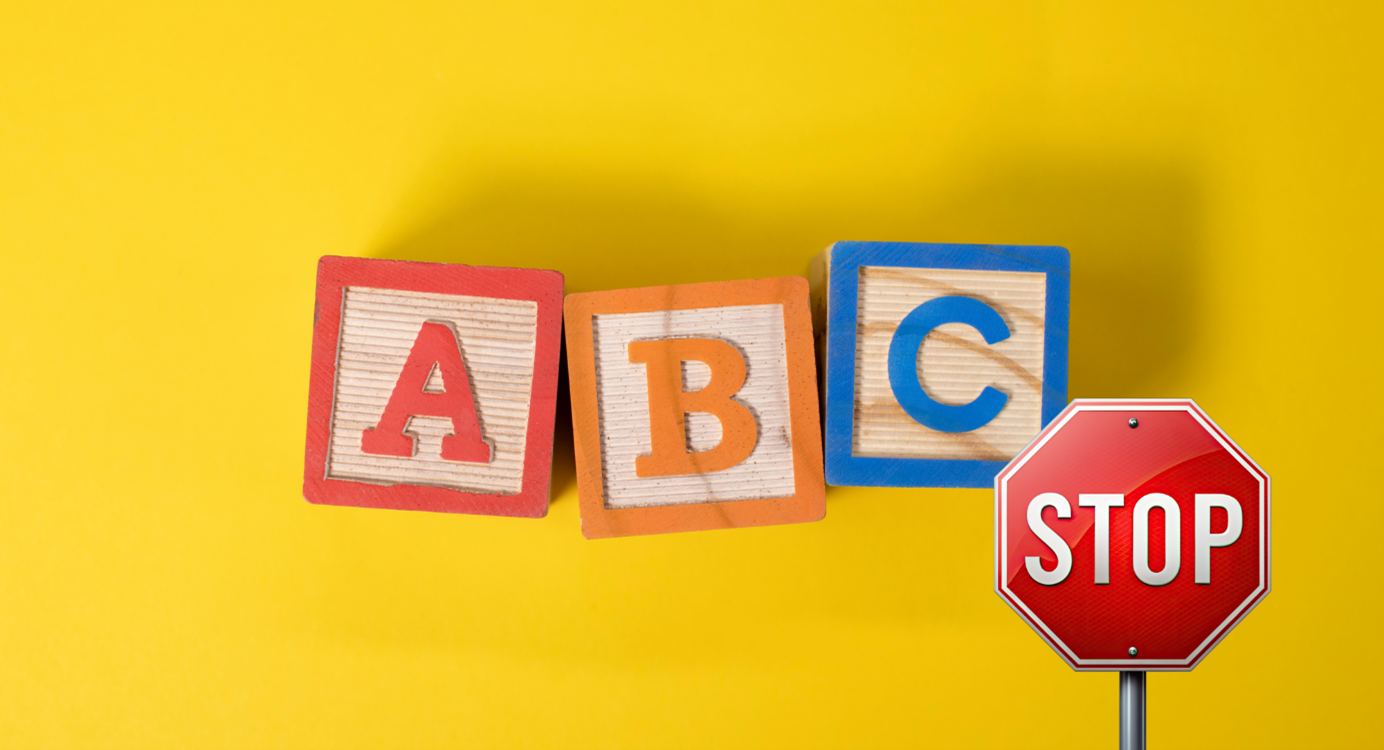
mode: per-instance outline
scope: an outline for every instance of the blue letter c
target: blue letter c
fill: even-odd
[[[1003,319],[991,306],[973,298],[958,296],[949,296],[933,299],[916,307],[902,321],[895,332],[889,348],[888,369],[890,384],[896,398],[906,413],[924,426],[940,432],[957,433],[973,431],[992,421],[1006,405],[1009,396],[988,385],[976,400],[964,405],[946,405],[935,402],[923,389],[917,372],[917,357],[925,337],[938,326],[948,323],[962,323],[972,326],[981,333],[987,344],[995,344],[1008,338],[1011,332]]]

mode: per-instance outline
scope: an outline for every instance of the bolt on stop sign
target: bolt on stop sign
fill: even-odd
[[[1076,400],[996,476],[996,591],[1076,670],[1184,671],[1192,669],[1269,591],[1270,478],[1190,400]]]

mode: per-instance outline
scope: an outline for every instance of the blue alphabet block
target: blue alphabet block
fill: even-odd
[[[855,242],[837,242],[813,262],[814,310],[825,358],[825,466],[827,483],[840,486],[989,487],[995,476],[1067,403],[1070,257],[1062,247]]]

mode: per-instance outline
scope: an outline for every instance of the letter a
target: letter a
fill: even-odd
[[[716,339],[683,338],[654,341],[637,341],[629,344],[629,360],[633,363],[645,363],[647,376],[652,455],[636,457],[636,476],[653,477],[704,473],[728,469],[744,461],[752,452],[757,442],[758,430],[753,414],[742,404],[730,399],[744,384],[747,374],[746,364],[740,352],[730,344]],[[711,414],[721,422],[722,440],[713,449],[694,453],[687,450],[685,416],[688,411]],[[690,393],[683,390],[681,363],[687,360],[701,361],[711,368],[711,380],[705,388]]]
[[[416,416],[450,417],[453,432],[442,439],[441,458],[448,461],[490,463],[491,447],[483,441],[468,376],[454,329],[445,323],[429,321],[422,325],[378,425],[362,432],[361,449],[367,454],[409,457],[416,454],[416,436],[406,433],[410,420]],[[435,366],[443,381],[443,392],[429,392],[424,389]]]

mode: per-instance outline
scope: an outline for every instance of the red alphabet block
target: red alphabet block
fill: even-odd
[[[482,267],[326,256],[319,262],[310,389],[304,493],[308,501],[321,504],[527,517],[546,515],[550,483],[564,279],[557,271]]]

